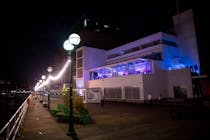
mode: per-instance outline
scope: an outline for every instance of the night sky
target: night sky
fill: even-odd
[[[101,1],[94,2],[88,1],[80,1],[78,0],[74,1],[68,0],[64,1],[60,0],[55,2],[48,0],[41,0],[43,1],[25,2],[12,2],[12,1],[1,4],[1,22],[0,26],[1,40],[0,63],[1,67],[0,74],[0,79],[6,79],[19,82],[28,82],[34,84],[41,74],[46,73],[46,68],[51,64],[58,53],[63,51],[63,43],[70,34],[73,27],[79,21],[83,15],[89,15],[116,25],[119,27],[119,32],[124,38],[123,42],[130,42],[150,34],[166,30],[172,26],[172,16],[176,14],[176,0],[164,0],[158,1],[146,0],[142,0],[138,2],[134,2],[128,1],[131,3],[120,1]],[[179,6],[180,12],[193,7],[197,31],[198,45],[200,54],[201,71],[205,74],[209,74],[210,69],[209,67],[210,63],[208,58],[209,44],[207,41],[207,32],[209,32],[209,19],[207,3],[192,2],[192,0],[179,0]],[[109,48],[101,48],[105,50]]]

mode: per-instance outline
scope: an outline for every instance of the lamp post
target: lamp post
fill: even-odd
[[[50,111],[50,83],[49,83],[49,90],[48,90],[48,110]],[[53,71],[53,68],[52,67],[48,67],[47,70],[48,72],[50,77],[50,73]],[[49,82],[51,82],[49,81]]]
[[[45,94],[45,86],[44,84],[43,90],[43,94],[44,96],[42,97],[43,101],[43,105],[45,105],[45,97],[44,99]],[[41,77],[43,84],[45,81],[46,77],[47,76],[43,75]]]
[[[70,86],[69,84],[70,88],[69,101],[69,106],[70,110],[69,115],[69,126],[68,130],[67,135],[71,136],[74,140],[77,139],[78,139],[74,128],[73,115],[73,59],[71,54],[73,53],[74,49],[80,42],[80,36],[77,34],[74,33],[69,36],[68,40],[65,41],[63,45],[64,49],[67,51],[69,56],[71,60],[70,73]]]
[[[41,93],[39,91],[39,99],[41,103],[43,100]],[[39,81],[39,84],[43,83],[42,82],[41,78]]]

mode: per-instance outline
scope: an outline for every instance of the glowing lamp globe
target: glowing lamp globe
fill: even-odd
[[[53,70],[53,68],[52,67],[48,67],[47,70],[50,74]]]
[[[74,49],[74,45],[70,44],[69,40],[66,40],[63,45],[64,49],[67,51],[72,51]]]
[[[69,37],[68,39],[70,43],[70,44],[74,45],[78,45],[79,44],[81,40],[79,35],[75,33],[72,33]]]
[[[45,74],[44,76],[43,74],[41,77],[42,80],[45,80],[46,78]]]

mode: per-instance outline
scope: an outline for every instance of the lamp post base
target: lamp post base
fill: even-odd
[[[79,140],[75,131],[71,132],[67,132],[68,137],[69,136],[74,140]]]

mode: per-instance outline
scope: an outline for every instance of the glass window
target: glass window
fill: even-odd
[[[77,69],[77,78],[79,78],[83,77],[83,69]]]
[[[117,67],[118,73],[117,71],[118,75],[119,76],[123,76],[128,75],[128,68],[127,64],[120,64],[122,65],[118,65]]]
[[[135,47],[127,50],[124,50],[124,54],[126,54],[140,50],[139,47]]]
[[[176,42],[174,42],[166,40],[163,39],[162,42],[163,44],[176,47],[177,46]]]
[[[113,66],[112,68],[111,66],[112,71],[112,75],[113,77],[117,77],[117,66]]]
[[[112,72],[111,68],[108,67],[103,69],[102,77],[104,78],[108,78],[112,77]]]
[[[83,54],[82,50],[81,50],[77,52],[77,58],[82,57],[82,52]]]
[[[143,60],[137,60],[135,63],[136,74],[145,74],[146,68],[145,61]]]
[[[130,62],[122,64],[120,64],[116,66],[102,68],[98,70],[94,70],[90,72],[90,80],[94,80],[106,78],[116,77],[120,76],[124,76],[134,74],[150,74],[152,73],[152,69],[151,62],[150,60],[143,59],[139,59],[134,62]]]
[[[152,73],[151,62],[152,61],[148,61],[144,64],[147,66],[145,67],[146,69],[145,68],[146,74],[151,74]]]
[[[77,68],[81,68],[83,65],[82,66],[83,60],[82,58],[81,58],[77,60]]]
[[[150,61],[146,60],[137,60],[135,63],[136,74],[150,74],[152,72],[151,63]]]
[[[106,70],[104,68],[99,70],[99,74],[97,75],[99,75],[99,79],[106,78],[105,74],[106,72]]]
[[[128,65],[128,74],[135,74],[135,67],[134,62],[129,62]]]
[[[109,59],[117,57],[121,55],[121,53],[117,53],[109,55],[108,56],[107,58]]]
[[[99,71],[97,70],[96,69],[93,73],[94,80],[100,79],[99,78]]]

